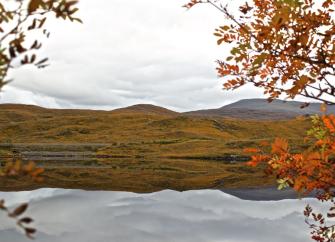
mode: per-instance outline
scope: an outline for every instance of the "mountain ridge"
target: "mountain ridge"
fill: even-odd
[[[306,108],[300,108],[305,102],[293,101],[275,100],[269,103],[266,99],[244,99],[221,107],[216,109],[209,109],[199,110],[188,112],[183,113],[191,116],[215,116],[235,118],[244,119],[259,119],[264,120],[268,119],[272,120],[281,119],[289,119],[294,118],[298,116],[307,116],[315,114],[321,114],[320,107],[320,103],[310,103]],[[329,106],[328,113],[335,113],[335,107]]]
[[[10,103],[0,104],[0,111],[6,109],[6,110],[11,109],[15,110],[18,109],[23,109],[29,111],[63,111],[64,113],[87,112],[96,112],[117,113],[121,114],[128,113],[128,114],[135,113],[150,115],[177,116],[179,115],[183,116],[206,117],[222,117],[242,119],[278,120],[296,118],[294,117],[315,114],[321,114],[320,107],[320,103],[310,103],[309,107],[300,108],[305,102],[293,101],[286,101],[277,99],[270,103],[265,99],[254,98],[256,99],[243,99],[233,103],[223,106],[219,108],[195,110],[196,111],[178,112],[159,106],[151,104],[138,104],[106,111],[106,110],[75,109],[60,109],[40,107],[36,105],[16,104],[8,104]],[[329,106],[328,113],[335,113],[335,107]]]

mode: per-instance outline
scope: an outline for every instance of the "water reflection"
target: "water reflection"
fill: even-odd
[[[246,242],[266,242],[270,241],[277,242],[304,242],[309,240],[307,227],[304,223],[301,212],[307,202],[315,206],[319,203],[312,199],[296,200],[270,201],[250,201],[242,200],[219,191],[207,190],[181,192],[183,193],[168,190],[150,194],[141,194],[122,192],[91,192],[76,190],[48,189],[41,189],[32,192],[0,193],[0,197],[5,199],[12,205],[29,200],[31,205],[28,215],[33,216],[36,221],[35,225],[39,230],[36,241],[61,242],[121,242],[125,241],[134,242],[172,242],[209,242],[213,241]],[[10,220],[0,214],[0,233],[1,241],[8,242],[16,242],[27,241],[14,226]]]

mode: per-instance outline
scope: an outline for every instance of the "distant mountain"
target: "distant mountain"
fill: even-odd
[[[215,109],[209,109],[193,111],[181,113],[177,112],[161,107],[150,104],[139,104],[117,109],[110,111],[70,109],[48,109],[33,105],[11,104],[0,104],[0,117],[2,112],[12,111],[11,115],[22,116],[17,119],[22,119],[30,117],[32,113],[54,114],[56,113],[62,116],[71,116],[107,114],[126,114],[155,115],[164,117],[169,116],[173,117],[177,116],[208,117],[219,117],[256,120],[284,120],[306,115],[320,114],[320,103],[311,103],[307,108],[301,108],[304,102],[276,100],[270,103],[265,99],[246,99]],[[328,113],[335,113],[335,106],[328,106]]]
[[[136,105],[135,105],[123,108],[116,109],[111,112],[116,113],[136,113],[147,114],[166,115],[178,115],[179,113],[168,109],[150,104],[138,104]]]
[[[258,119],[265,120],[288,119],[293,118],[297,116],[304,115],[320,114],[320,103],[311,103],[307,108],[300,108],[304,104],[303,102],[291,101],[275,100],[270,103],[265,99],[245,99],[222,107],[217,109],[212,109],[193,111],[184,113],[184,114],[194,116],[213,116],[228,117],[242,119]],[[328,113],[335,113],[335,107],[329,105],[328,109]]]

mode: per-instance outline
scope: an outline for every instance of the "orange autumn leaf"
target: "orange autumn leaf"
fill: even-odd
[[[250,161],[246,162],[247,165],[253,167],[257,166],[259,163],[268,161],[269,157],[270,156],[264,155],[256,155],[252,156]]]
[[[246,166],[256,167],[259,163],[259,162],[255,160],[252,160],[246,163],[248,165]]]
[[[310,176],[315,172],[315,169],[319,168],[321,164],[321,157],[319,153],[317,152],[313,152],[305,155],[304,160],[306,161],[303,168],[305,173]]]
[[[289,152],[288,151],[288,143],[286,139],[280,138],[276,138],[274,142],[272,144],[272,153],[275,154],[280,154],[278,155],[285,153]]]
[[[261,151],[259,149],[255,148],[245,148],[244,151],[244,153],[258,153]]]
[[[201,2],[202,1],[196,0],[191,0],[190,2],[182,6],[188,9],[192,8],[192,7]]]
[[[323,146],[325,143],[325,141],[323,140],[319,140],[314,144],[317,146]]]
[[[331,115],[324,115],[322,118],[324,124],[332,134],[333,133],[335,132],[335,117],[332,113]]]
[[[267,141],[261,141],[259,144],[260,146],[265,147],[270,146],[270,143]]]

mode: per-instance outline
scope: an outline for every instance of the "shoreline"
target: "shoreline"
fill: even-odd
[[[296,192],[291,188],[287,188],[283,190],[279,190],[274,186],[267,187],[243,188],[234,188],[212,189],[198,189],[201,190],[216,190],[236,197],[242,200],[257,201],[278,201],[288,199],[292,199],[311,198],[315,197],[316,193],[317,192],[313,192],[307,195],[302,196]],[[36,189],[31,190],[16,190],[11,191],[7,190],[6,191],[0,190],[0,192],[11,192],[32,191]],[[113,190],[93,190],[79,189],[85,191],[107,191],[113,192]],[[128,191],[114,190],[116,192],[131,192],[133,191]],[[141,192],[137,194],[149,194],[147,193],[141,193]],[[178,191],[181,192],[186,192],[184,191]],[[42,188],[37,188],[40,189]],[[65,188],[60,188],[63,189]]]
[[[291,199],[310,198],[315,197],[316,193],[317,192],[313,192],[307,195],[303,195],[299,194],[291,188],[287,188],[282,190],[278,190],[276,186],[270,186],[272,187],[250,188],[231,188],[221,189],[219,190],[223,192],[239,198],[243,200],[258,201],[277,201],[287,199]]]

